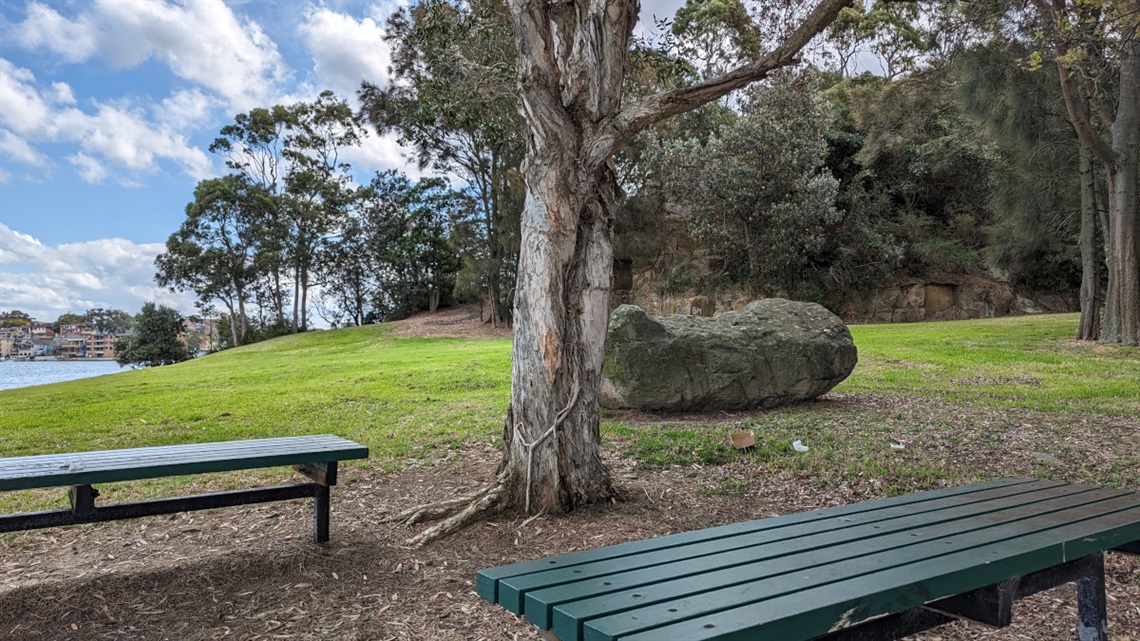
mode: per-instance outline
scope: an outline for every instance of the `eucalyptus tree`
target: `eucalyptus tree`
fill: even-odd
[[[391,237],[380,256],[385,277],[381,288],[388,304],[386,318],[405,317],[422,309],[435,312],[439,304],[454,288],[456,272],[460,269],[459,259],[448,240],[449,223],[471,204],[463,194],[452,191],[443,180],[438,178],[424,179],[413,185],[402,176],[391,176],[388,181],[397,206],[389,223]]]
[[[419,543],[462,526],[484,510],[513,507],[528,511],[560,512],[615,496],[611,478],[599,452],[598,398],[612,282],[614,209],[620,195],[613,157],[633,135],[663,120],[695,109],[798,62],[801,51],[851,0],[822,0],[798,19],[788,22],[781,35],[755,59],[694,85],[625,101],[623,91],[629,67],[631,41],[640,11],[638,0],[578,0],[556,3],[534,0],[507,0],[517,48],[517,96],[526,127],[526,157],[521,167],[525,188],[512,366],[512,392],[504,428],[505,454],[497,479],[476,495],[416,510],[407,516],[412,520],[427,516],[448,517],[413,540]]]
[[[263,189],[271,197],[267,204],[267,224],[258,261],[265,267],[268,286],[261,289],[267,290],[272,303],[277,324],[286,324],[287,282],[285,255],[286,239],[286,226],[280,194],[287,169],[284,152],[287,132],[296,122],[296,114],[286,106],[276,105],[269,108],[255,108],[234,117],[234,122],[223,127],[209,148],[211,152],[221,155],[227,167]]]
[[[1032,0],[1040,23],[1033,33],[1043,36],[1056,68],[1069,119],[1078,136],[1103,168],[1108,189],[1108,213],[1107,246],[1108,280],[1100,342],[1133,345],[1140,344],[1140,33],[1140,0],[1094,0],[1071,3],[1067,0]]]
[[[671,25],[672,39],[671,54],[691,64],[700,79],[719,75],[737,66],[743,61],[752,60],[761,54],[763,47],[763,35],[760,29],[741,0],[688,0],[677,12]]]
[[[249,304],[257,284],[264,276],[263,266],[258,259],[268,220],[272,218],[272,197],[265,188],[250,181],[243,175],[231,174],[220,178],[201,181],[196,187],[193,201],[186,206],[186,218],[177,231],[168,238],[165,251],[156,257],[156,283],[173,291],[191,291],[198,297],[198,305],[205,310],[211,307],[214,301],[220,301],[229,313],[232,345],[244,344],[248,339],[250,328]]]
[[[467,279],[485,284],[493,324],[501,323],[509,317],[518,258],[518,230],[523,190],[517,169],[524,153],[523,120],[516,108],[518,92],[514,81],[517,52],[505,4],[495,0],[477,0],[462,3],[448,0],[426,0],[399,11],[390,18],[386,39],[392,44],[394,82],[384,88],[365,82],[359,93],[365,116],[380,131],[396,131],[402,145],[414,149],[420,166],[460,176],[480,206],[467,218],[458,222],[468,271],[475,273]]]
[[[376,320],[373,303],[379,288],[380,277],[377,252],[372,241],[378,228],[367,224],[366,219],[353,211],[359,206],[355,204],[350,208],[349,215],[341,222],[336,239],[322,246],[318,261],[319,269],[318,280],[324,300],[329,306],[327,313],[318,309],[325,320],[334,325],[348,325],[361,326]],[[359,192],[353,201],[358,202],[363,199]]]
[[[363,132],[348,103],[325,90],[313,101],[255,109],[235,116],[235,122],[223,128],[209,149],[225,157],[226,165],[269,193],[268,217],[259,261],[267,268],[266,277],[269,281],[261,290],[267,292],[273,302],[278,323],[285,324],[287,302],[292,301],[290,325],[293,332],[305,330],[308,313],[308,293],[313,281],[316,257],[323,239],[343,213],[350,190],[350,166],[339,156],[344,149],[360,145]]]
[[[293,291],[292,331],[305,331],[308,318],[308,292],[314,281],[317,257],[323,242],[344,217],[346,208],[351,198],[351,166],[339,157],[343,149],[360,145],[362,131],[346,101],[338,98],[330,91],[324,91],[314,102],[297,104],[289,108],[294,117],[286,131],[282,153],[287,163],[282,200],[282,209],[287,226],[284,257],[292,271]]]

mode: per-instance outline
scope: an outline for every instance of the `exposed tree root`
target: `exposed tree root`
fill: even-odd
[[[480,496],[486,488],[473,496],[469,496],[416,506],[392,516],[389,520],[399,522],[406,526],[411,526],[421,522],[439,519],[452,515]]]
[[[443,519],[438,523],[405,541],[407,546],[418,547],[453,533],[476,521],[485,514],[499,511],[504,507],[503,503],[508,493],[508,475],[504,472],[499,474],[495,481],[472,496],[422,505],[400,513],[392,518],[410,525],[426,520]]]

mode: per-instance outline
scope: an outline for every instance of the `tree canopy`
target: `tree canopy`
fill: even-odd
[[[130,333],[116,342],[116,361],[121,365],[136,365],[144,367],[152,367],[173,364],[188,360],[193,357],[192,351],[181,338],[184,331],[184,318],[174,309],[152,303],[146,303],[136,318]]]

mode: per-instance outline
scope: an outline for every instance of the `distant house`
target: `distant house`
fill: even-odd
[[[184,324],[184,329],[181,340],[199,356],[215,350],[219,348],[218,331],[219,319],[185,319]]]
[[[101,333],[95,328],[83,323],[61,325],[59,337],[60,342],[59,353],[63,357],[72,359],[85,358],[111,359],[115,357],[115,343],[121,335],[110,333]]]
[[[114,358],[115,354],[115,343],[119,336],[112,334],[95,334],[91,339],[93,354],[93,358]]]
[[[52,337],[35,337],[31,339],[35,357],[55,356],[54,346],[55,344],[54,331]]]
[[[16,352],[15,357],[19,359],[30,360],[34,358],[36,354],[36,347],[30,339],[18,341],[15,347]]]
[[[67,358],[88,358],[91,347],[88,336],[76,334],[63,334],[60,338],[61,343],[60,350],[60,356]]]
[[[30,331],[31,338],[45,338],[49,339],[54,338],[55,333],[49,325],[37,324],[31,326]]]

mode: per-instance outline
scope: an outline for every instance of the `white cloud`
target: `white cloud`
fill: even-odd
[[[430,169],[421,172],[415,162],[407,157],[407,151],[398,144],[395,133],[382,136],[371,135],[363,138],[360,146],[343,150],[342,158],[352,164],[358,180],[367,183],[372,172],[378,170],[397,169],[405,173],[412,181],[431,175]]]
[[[70,63],[80,63],[96,57],[118,67],[133,67],[153,57],[166,64],[178,77],[206,88],[225,98],[234,109],[243,110],[262,105],[289,76],[289,70],[275,45],[254,21],[241,19],[221,0],[196,0],[180,5],[164,1],[146,2],[123,2],[115,0],[98,0],[83,8],[75,18],[67,18],[49,7],[35,2],[29,4],[25,20],[12,29],[14,40],[29,49],[46,48]]]
[[[96,184],[100,183],[107,177],[107,172],[104,166],[97,160],[83,153],[78,153],[67,157],[68,162],[75,166],[78,170],[81,177],[85,182]]]
[[[12,159],[22,163],[38,167],[43,166],[46,162],[46,157],[31,147],[24,138],[5,129],[0,129],[0,151]]]
[[[0,167],[0,185],[9,183],[12,177],[11,173],[2,167]]]
[[[193,297],[183,294],[172,294],[154,284],[154,258],[166,248],[160,243],[137,244],[121,238],[102,239],[49,247],[30,235],[16,231],[0,222],[0,264],[6,267],[0,271],[0,309],[20,309],[43,321],[52,321],[64,312],[82,312],[93,307],[116,308],[136,314],[144,302],[152,301],[174,307],[185,313],[193,312]]]
[[[213,111],[221,105],[216,100],[196,89],[179,91],[164,99],[156,109],[156,117],[158,121],[179,130],[205,123],[211,116]]]
[[[52,85],[53,98],[54,102],[61,104],[75,104],[76,100],[71,88],[67,83],[59,82],[54,82]]]
[[[300,25],[298,29],[314,61],[314,70],[320,86],[329,88],[342,96],[353,97],[364,79],[383,86],[388,80],[388,68],[391,62],[389,45],[382,40],[384,33],[382,15],[390,14],[391,9],[374,6],[372,12],[375,17],[366,17],[360,20],[324,7],[314,8],[307,13],[305,22]]]
[[[0,111],[0,123],[27,142],[77,142],[82,151],[67,158],[81,169],[81,177],[89,182],[101,182],[109,173],[108,164],[129,170],[128,174],[120,177],[120,182],[131,180],[131,173],[149,173],[159,170],[158,160],[171,160],[194,179],[201,179],[213,175],[213,163],[202,150],[190,145],[186,136],[178,131],[169,121],[202,116],[195,110],[208,109],[208,104],[196,106],[194,98],[177,94],[158,108],[159,122],[151,121],[142,109],[133,109],[128,106],[94,103],[94,112],[85,112],[75,106],[55,106],[60,93],[59,83],[42,92],[37,88],[35,75],[0,58],[0,88],[4,109]]]
[[[33,132],[47,126],[47,117],[51,109],[33,85],[35,78],[31,71],[14,65],[6,59],[0,57],[0,103],[3,107],[0,111],[0,122],[18,133]]]
[[[46,47],[68,62],[76,63],[85,61],[95,53],[98,47],[98,28],[88,16],[81,16],[75,20],[69,20],[50,7],[32,1],[27,8],[27,18],[14,31],[14,40],[26,48],[35,48]]]

